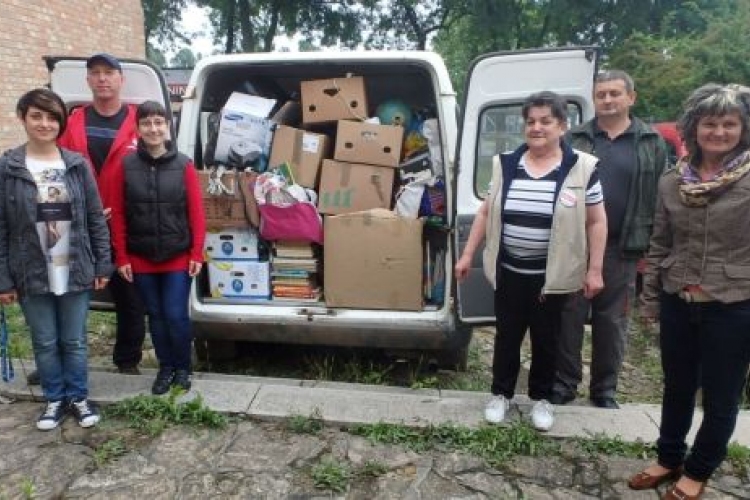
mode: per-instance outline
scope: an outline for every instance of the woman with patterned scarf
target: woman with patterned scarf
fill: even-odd
[[[684,113],[678,124],[689,154],[661,177],[659,185],[659,197],[647,262],[642,299],[645,318],[659,319],[661,355],[664,381],[660,434],[657,444],[658,461],[630,479],[631,489],[648,489],[676,480],[661,498],[683,500],[700,498],[710,477],[726,456],[728,443],[734,431],[745,379],[750,363],[750,174],[750,89],[737,85],[707,84],[696,90],[685,102]],[[697,388],[702,388],[703,417],[692,447],[688,450],[686,436],[692,426]]]

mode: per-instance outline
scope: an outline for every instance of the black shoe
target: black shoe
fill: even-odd
[[[27,376],[26,375],[27,384],[30,385],[40,385],[40,376],[38,370],[34,370],[30,372],[29,372]]]
[[[80,427],[87,428],[94,426],[99,422],[101,417],[97,408],[92,402],[84,398],[76,401],[71,401],[69,408],[71,413],[76,417]]]
[[[620,408],[618,404],[614,398],[608,397],[592,397],[591,401],[593,405],[600,408],[611,409],[618,409]]]
[[[64,401],[60,400],[61,401],[49,401],[47,402],[44,410],[37,420],[36,425],[39,430],[45,431],[55,429],[61,424],[65,417],[66,413],[66,405]]]
[[[191,373],[187,370],[176,370],[172,385],[179,387],[186,392],[190,391],[191,385]]]
[[[119,365],[118,367],[118,371],[120,374],[133,375],[140,375],[141,373],[137,365]]]
[[[576,398],[576,394],[568,392],[564,393],[558,392],[553,392],[549,398],[549,402],[555,405],[564,405],[572,401]]]
[[[156,395],[160,395],[164,394],[169,391],[170,387],[175,379],[175,371],[170,367],[161,367],[158,372],[155,380],[152,386],[152,394]]]

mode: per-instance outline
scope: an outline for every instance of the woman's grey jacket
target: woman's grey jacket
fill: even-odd
[[[47,265],[36,228],[37,214],[37,187],[30,173],[25,167],[26,149],[24,145],[5,152],[0,159],[0,292],[7,292],[15,289],[20,297],[50,292]],[[86,160],[79,154],[61,148],[61,154],[66,168],[64,178],[70,196],[72,216],[70,231],[69,292],[93,289],[94,277],[109,277],[114,269],[111,258],[111,248],[109,232],[95,181]]]

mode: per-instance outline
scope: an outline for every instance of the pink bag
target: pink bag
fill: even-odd
[[[260,215],[260,235],[263,239],[271,241],[280,240],[301,240],[323,244],[323,231],[321,219],[316,207],[312,203],[297,201],[285,206],[274,205],[267,203],[259,205]]]

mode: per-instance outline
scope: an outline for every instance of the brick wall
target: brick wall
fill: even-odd
[[[0,114],[0,151],[19,144],[25,140],[25,135],[15,116],[15,105],[19,97],[26,91],[48,83],[48,74],[41,56],[48,55],[69,55],[86,56],[96,52],[106,51],[120,57],[145,58],[143,13],[140,0],[0,0]]]

